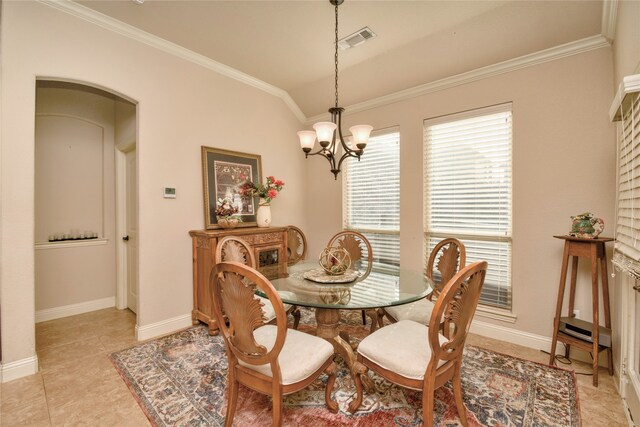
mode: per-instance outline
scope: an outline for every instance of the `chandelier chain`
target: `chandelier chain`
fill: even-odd
[[[338,101],[338,2],[336,2],[335,7],[335,106],[337,109],[339,104]]]

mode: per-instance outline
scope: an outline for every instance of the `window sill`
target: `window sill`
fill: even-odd
[[[511,312],[506,310],[499,309],[478,305],[476,311],[476,315],[480,317],[492,319],[510,323],[515,323],[517,319],[517,316]]]

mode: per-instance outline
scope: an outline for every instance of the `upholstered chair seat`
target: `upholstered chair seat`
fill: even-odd
[[[428,325],[434,306],[434,302],[442,290],[444,285],[462,268],[465,266],[466,258],[466,250],[463,243],[457,239],[453,238],[448,238],[441,241],[433,248],[428,259],[425,274],[434,281],[435,287],[430,295],[425,299],[402,305],[377,309],[379,327],[383,327],[383,319],[385,318],[392,323],[409,319],[423,324]]]
[[[420,323],[410,320],[403,320],[382,328],[375,333],[368,336],[361,341],[358,347],[358,352],[364,357],[383,368],[407,378],[418,380],[423,380],[429,362],[431,358],[431,348],[427,345],[428,339],[428,327]],[[445,335],[439,334],[440,344],[447,342]],[[446,360],[439,360],[438,366],[444,364]]]
[[[292,329],[287,329],[284,345],[278,356],[278,362],[281,374],[281,384],[286,385],[293,384],[303,380],[311,375],[321,367],[334,353],[333,346],[327,341],[318,337]],[[254,330],[254,337],[257,343],[264,346],[269,351],[273,348],[277,335],[277,327],[273,325],[266,325]],[[272,375],[270,364],[258,365],[251,365],[239,360],[239,364],[269,377]]]
[[[385,307],[384,311],[390,316],[394,318],[396,321],[411,320],[426,325],[428,324],[434,307],[434,303],[426,298],[409,304],[395,306]]]

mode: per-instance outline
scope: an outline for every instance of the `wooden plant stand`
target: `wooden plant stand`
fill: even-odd
[[[557,342],[562,342],[566,344],[565,356],[569,355],[571,345],[591,353],[593,358],[593,385],[598,386],[598,371],[599,353],[606,350],[609,375],[613,375],[613,358],[611,345],[605,346],[600,344],[600,334],[607,334],[611,338],[611,324],[605,243],[615,240],[611,238],[600,238],[590,239],[567,236],[553,236],[556,238],[565,240],[564,251],[556,310],[554,321],[554,327],[549,364],[554,365]],[[592,303],[593,321],[587,324],[591,327],[590,335],[591,340],[561,331],[561,317],[569,259],[572,256],[572,267],[569,294],[568,315],[562,321],[569,322],[575,317],[573,313],[577,275],[579,257],[587,258],[591,262],[592,290]],[[599,291],[598,286],[599,276],[601,281],[604,312],[604,319],[605,327],[599,326]]]

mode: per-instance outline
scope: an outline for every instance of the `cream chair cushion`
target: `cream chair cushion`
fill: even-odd
[[[428,340],[428,327],[411,320],[403,320],[379,329],[362,340],[357,350],[361,355],[385,369],[410,379],[422,380],[431,357],[431,350]],[[441,333],[439,338],[441,344],[448,341]],[[442,360],[438,362],[438,367],[446,362]]]
[[[271,302],[268,298],[257,296],[264,305],[262,306],[262,310],[266,319],[265,324],[275,319],[275,311]],[[295,295],[291,292],[285,291],[278,291],[279,295],[283,298],[291,300],[291,299],[295,299]],[[284,309],[286,313],[291,307],[291,304],[283,304]]]
[[[324,339],[292,329],[287,329],[286,339],[278,358],[283,385],[293,384],[307,378],[322,366],[334,352],[333,346]],[[278,328],[274,325],[265,325],[254,330],[254,335],[256,342],[271,350],[275,342]],[[269,377],[273,376],[270,364],[260,365],[250,365],[239,359],[239,364],[259,372]]]
[[[386,307],[383,309],[397,321],[410,320],[420,323],[424,325],[428,325],[434,305],[434,303],[425,298],[418,301],[402,305]]]

